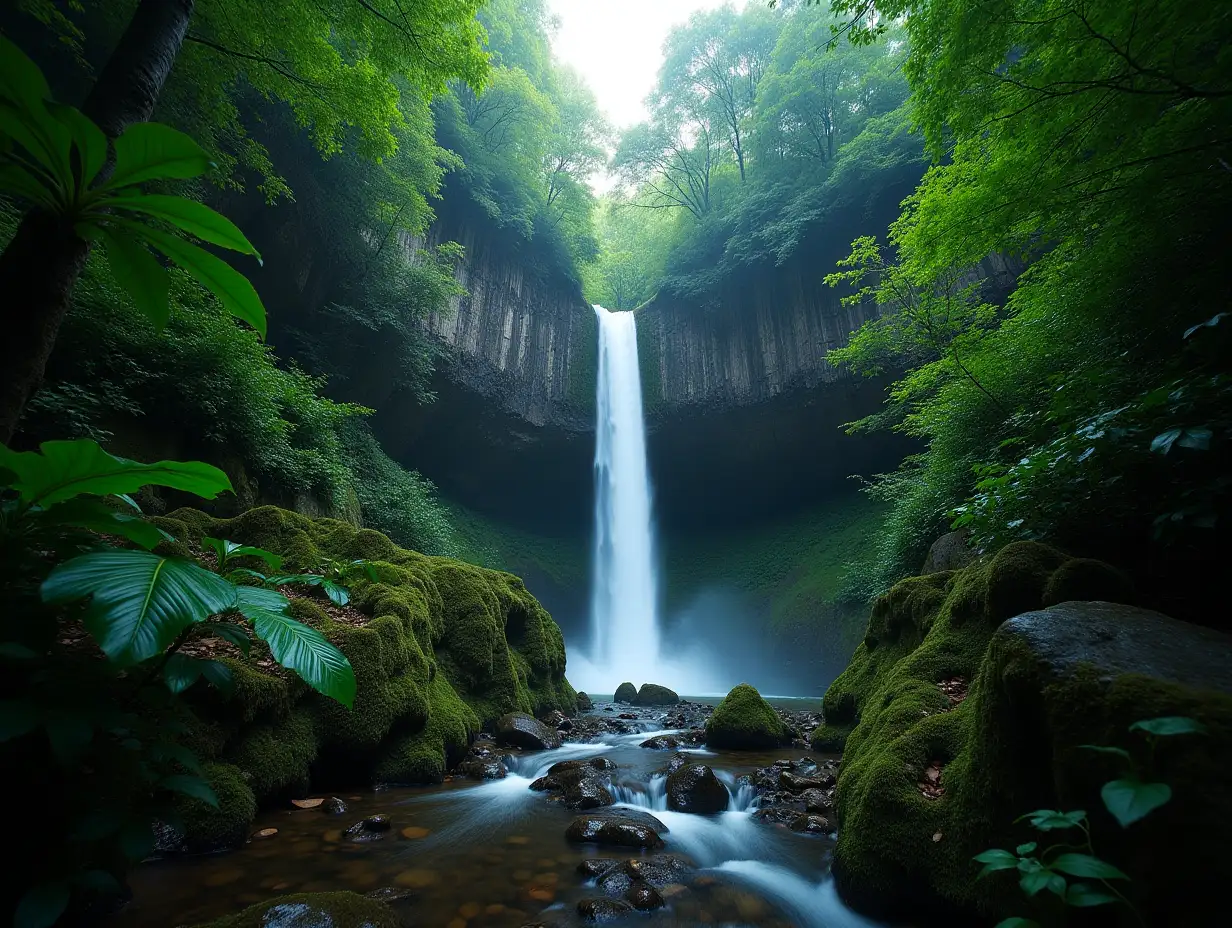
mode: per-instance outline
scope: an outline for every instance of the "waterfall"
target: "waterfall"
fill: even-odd
[[[615,681],[646,682],[644,675],[659,656],[658,597],[650,483],[648,474],[635,318],[633,312],[611,312],[595,305],[599,331],[595,472],[595,516],[591,618],[591,662],[604,670],[606,676]]]

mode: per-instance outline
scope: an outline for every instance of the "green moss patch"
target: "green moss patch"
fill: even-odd
[[[739,684],[728,693],[715,709],[706,724],[706,744],[712,747],[740,750],[756,750],[776,748],[788,741],[787,730],[778,715],[753,686],[746,684]]]

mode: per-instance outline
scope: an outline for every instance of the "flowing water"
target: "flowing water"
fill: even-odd
[[[134,900],[114,921],[116,928],[159,928],[196,924],[277,894],[337,890],[368,891],[384,887],[411,889],[415,898],[402,904],[411,923],[431,928],[514,928],[537,921],[546,908],[571,912],[580,899],[601,894],[577,873],[578,863],[587,856],[625,858],[637,852],[568,843],[563,834],[573,814],[545,795],[527,788],[557,761],[604,755],[619,765],[613,779],[618,803],[650,811],[669,828],[662,853],[683,853],[699,867],[665,910],[634,919],[657,926],[720,925],[765,928],[866,928],[872,924],[843,907],[825,874],[832,842],[752,820],[752,792],[738,788],[735,779],[783,755],[696,751],[698,758],[713,767],[732,793],[727,811],[714,815],[683,814],[666,809],[665,778],[658,773],[671,754],[637,746],[663,725],[653,719],[638,723],[643,731],[516,757],[506,779],[480,783],[458,779],[435,787],[346,794],[350,812],[338,817],[301,809],[262,812],[252,829],[278,828],[276,836],[253,840],[235,853],[145,865],[133,873]],[[376,812],[391,815],[393,828],[384,839],[364,844],[350,843],[341,833],[349,825]]]

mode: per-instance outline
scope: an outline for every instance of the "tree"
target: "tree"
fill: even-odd
[[[240,76],[262,94],[288,103],[301,125],[312,127],[314,139],[325,154],[339,150],[343,134],[355,127],[368,154],[379,157],[397,149],[396,128],[402,124],[396,80],[407,80],[417,93],[430,96],[455,76],[480,84],[487,64],[478,44],[481,29],[473,17],[479,1],[433,0],[411,6],[392,0],[250,5],[231,0],[141,0],[82,109],[112,139],[130,124],[149,119],[186,40],[203,55],[193,66],[203,96],[221,106],[220,123],[233,138],[245,138],[232,97]],[[5,314],[7,361],[0,376],[0,440],[10,439],[25,404],[39,384],[90,245],[77,236],[71,224],[35,209],[26,216],[0,259],[0,289],[24,295],[20,307]],[[261,147],[246,146],[251,157],[261,163]]]

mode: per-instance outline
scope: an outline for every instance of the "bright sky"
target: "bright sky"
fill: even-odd
[[[550,8],[560,21],[561,27],[552,45],[557,58],[580,72],[596,95],[600,107],[619,129],[643,120],[647,116],[642,102],[652,88],[662,59],[662,45],[671,27],[686,20],[695,10],[718,8],[724,0],[549,0]],[[735,0],[735,7],[742,9],[746,0]]]

